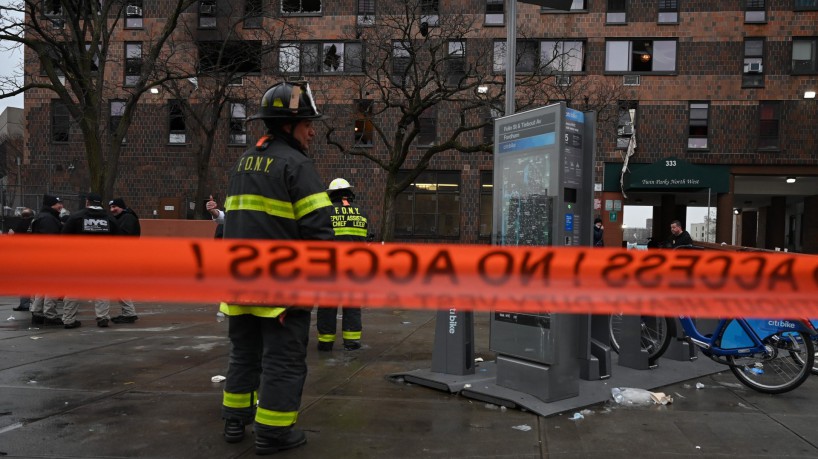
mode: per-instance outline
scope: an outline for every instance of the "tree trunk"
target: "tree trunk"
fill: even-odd
[[[202,211],[205,202],[209,197],[213,190],[210,189],[209,170],[209,164],[212,153],[213,144],[214,144],[215,131],[210,131],[206,133],[205,143],[203,144],[199,153],[196,157],[197,161],[197,186],[194,199],[195,198],[194,219],[205,219],[205,215]]]
[[[384,242],[392,242],[394,239],[395,218],[394,211],[396,195],[395,186],[395,176],[390,172],[387,177],[387,182],[385,188],[385,194],[383,198],[382,217],[380,228],[380,240]]]

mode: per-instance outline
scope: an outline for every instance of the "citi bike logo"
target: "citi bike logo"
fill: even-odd
[[[456,309],[453,308],[449,310],[449,320],[448,333],[452,335],[456,333],[457,322]]]
[[[778,327],[794,329],[796,328],[796,324],[788,321],[784,321],[770,320],[769,322],[768,320],[768,325]]]

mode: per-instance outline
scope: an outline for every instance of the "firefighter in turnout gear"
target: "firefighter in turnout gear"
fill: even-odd
[[[268,132],[242,155],[231,169],[225,203],[224,239],[329,240],[334,238],[331,223],[332,205],[312,162],[306,155],[310,142],[316,136],[312,121],[323,118],[315,105],[309,86],[306,82],[284,82],[271,87],[263,95],[258,113],[250,118],[264,120]],[[225,420],[224,437],[228,443],[241,442],[245,436],[245,424],[254,423],[256,455],[265,455],[302,445],[307,441],[304,432],[293,427],[297,420],[307,371],[306,359],[311,315],[310,309],[285,305],[250,305],[221,303],[220,311],[228,316],[228,331],[231,347],[221,414]]]
[[[366,241],[368,237],[368,220],[366,214],[357,206],[351,204],[355,196],[348,181],[342,178],[337,178],[331,182],[327,191],[334,207],[334,212],[331,218],[336,240],[359,241]],[[360,307],[342,307],[342,333],[344,349],[350,351],[360,349],[362,324]],[[337,308],[320,307],[317,313],[318,351],[332,351],[336,337],[336,316]]]

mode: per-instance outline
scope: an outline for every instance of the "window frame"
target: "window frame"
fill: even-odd
[[[764,151],[779,151],[781,139],[781,118],[782,106],[781,101],[775,101],[765,100],[759,101],[758,110],[758,117],[759,127],[758,144],[757,149]],[[765,113],[768,109],[772,116],[767,117]]]
[[[540,8],[540,13],[564,13],[587,12],[588,8],[587,2],[591,0],[573,0],[570,9],[567,11],[544,6]]]
[[[459,240],[461,232],[461,215],[462,175],[460,171],[452,170],[425,170],[409,186],[398,194],[395,205],[394,233],[398,237],[410,239],[426,239]],[[425,204],[434,203],[434,212],[425,212],[417,207],[420,200]],[[410,231],[403,230],[398,226],[408,214]],[[447,212],[440,209],[443,202],[448,203],[454,203],[456,208]],[[418,225],[432,223],[431,230],[425,231]],[[398,180],[402,180],[410,171],[399,171]],[[408,212],[401,212],[407,203],[409,207]],[[453,225],[445,226],[449,219]],[[452,229],[446,235],[445,228]]]
[[[437,128],[438,122],[438,110],[437,106],[431,106],[422,112],[418,117],[418,134],[415,140],[416,146],[420,148],[427,148],[436,145],[438,141],[438,132]]]
[[[124,15],[124,29],[140,29],[144,28],[144,9],[143,0],[127,0],[123,13]],[[131,8],[136,8],[136,10],[132,10]]]
[[[186,133],[187,129],[185,116],[182,101],[175,99],[168,99],[167,103],[168,111],[168,144],[173,145],[186,145],[187,143]],[[177,129],[181,125],[182,129]]]
[[[243,28],[248,29],[255,29],[263,27],[264,13],[264,4],[263,0],[244,0],[244,11]]]
[[[549,74],[576,74],[585,72],[585,52],[586,44],[584,40],[564,39],[558,39],[552,40],[548,39],[540,40],[540,62],[538,66],[547,68]],[[547,43],[554,43],[551,47],[554,51],[555,57],[549,60],[547,64],[543,63],[547,60],[543,57],[546,51],[545,47]],[[565,48],[566,44],[578,44],[579,48],[572,46],[567,52]],[[552,68],[551,64],[558,61],[560,62],[560,67],[556,69]],[[571,55],[572,51],[579,49],[579,57]],[[576,62],[578,59],[579,68],[577,69]],[[555,49],[559,47],[559,52]]]
[[[219,14],[218,1],[216,0],[200,0],[197,6],[198,28],[201,29],[213,29],[217,27],[217,19]]]
[[[363,72],[365,48],[362,41],[354,40],[338,40],[334,41],[293,41],[280,43],[278,55],[278,71],[285,74],[320,74],[324,75],[343,74],[359,74]],[[336,54],[340,59],[337,70],[331,70],[332,65],[327,63],[327,52],[332,46],[336,46]],[[340,45],[341,49],[339,54],[337,49]]]
[[[247,119],[247,106],[246,101],[240,100],[230,100],[227,105],[229,117],[228,118],[228,146],[243,146],[247,145],[247,129],[246,125]],[[240,108],[237,113],[237,108]]]
[[[504,8],[505,4],[505,0],[486,0],[484,20],[484,26],[505,26],[505,12]]]
[[[408,70],[411,63],[411,43],[401,40],[392,40],[392,52],[390,66],[390,80],[394,86],[404,86],[411,78]]]
[[[766,12],[767,8],[767,0],[744,0],[744,22],[754,24],[762,24],[767,22],[767,16]]]
[[[51,143],[60,144],[64,144],[70,142],[71,119],[68,107],[61,99],[51,99],[51,112],[50,116],[51,120]]]
[[[143,63],[143,55],[142,42],[125,42],[124,45],[125,61],[125,65],[123,73],[123,86],[128,87],[132,87],[137,85],[142,73],[141,71]],[[136,47],[138,47],[138,59],[134,53],[134,55],[128,54]],[[138,67],[138,72],[132,72],[133,67]]]
[[[231,40],[227,41],[213,40],[201,40],[196,42],[198,53],[198,61],[200,72],[205,73],[232,75],[260,75],[262,71],[262,63],[261,59],[263,44],[260,40]],[[220,53],[222,59],[228,59],[235,58],[235,61],[219,62]]]
[[[376,5],[375,0],[356,0],[357,24],[363,26],[369,26],[374,25],[376,10]]]
[[[687,149],[696,151],[705,150],[709,150],[710,146],[709,141],[710,101],[690,101],[688,107],[688,128]],[[703,138],[703,145],[696,145],[695,142],[701,142]],[[704,111],[704,117],[700,116],[703,109]],[[701,134],[702,126],[704,134]]]
[[[616,38],[612,39],[607,39],[605,43],[605,74],[640,74],[663,75],[675,75],[678,71],[678,39],[674,38],[670,39],[636,38],[629,39],[625,38]],[[666,44],[672,44],[672,69],[653,70],[657,62],[656,55],[661,54],[657,49],[661,43],[663,48]],[[642,51],[650,56],[647,60],[637,64],[637,68],[632,58],[637,51]],[[609,68],[612,63],[619,65],[622,61],[626,62],[627,70],[616,68]],[[627,50],[619,49],[612,49],[616,43],[620,48],[622,44],[627,44]],[[628,58],[616,57],[616,53],[621,54],[623,51]],[[640,68],[650,63],[651,69],[647,70]],[[636,50],[634,50],[634,43],[642,45]],[[671,60],[662,59],[663,63],[666,64]],[[671,52],[668,47],[667,52]]]
[[[765,86],[764,69],[764,57],[766,45],[764,37],[745,37],[743,44],[743,51],[742,88],[762,88]],[[760,52],[756,52],[751,48],[752,44],[759,44],[760,48]],[[752,65],[759,64],[760,70],[756,71]]]
[[[628,0],[606,0],[606,18],[605,25],[623,25],[628,23]]]
[[[447,44],[448,45],[447,54],[445,62],[446,82],[447,86],[452,87],[458,87],[460,83],[466,76],[466,71],[467,43],[464,38],[459,40],[449,40]]]
[[[110,135],[113,135],[119,124],[124,113],[126,107],[127,101],[123,99],[113,99],[109,101],[109,123]],[[127,143],[126,137],[123,137],[122,142],[123,145]]]
[[[282,0],[280,3],[280,13],[286,15],[323,15],[323,0]],[[317,10],[313,9],[307,10],[305,12],[304,5],[305,2],[317,3],[318,8]],[[289,11],[284,9],[289,4],[298,3],[299,7],[297,11],[293,10]]]
[[[791,74],[796,75],[805,75],[818,74],[818,37],[792,37],[791,52]],[[809,51],[810,55],[808,59],[800,59],[796,61],[796,43],[806,44],[805,43],[810,45]],[[801,65],[805,68],[796,68],[798,62],[807,62],[809,65]]]
[[[657,9],[658,7],[657,18],[657,24],[679,24],[679,0],[658,0]]]
[[[374,107],[374,101],[371,99],[359,99],[354,101],[355,107],[355,117],[353,125],[353,141],[355,147],[372,147],[374,143],[374,125],[371,119]]]
[[[793,11],[813,11],[818,10],[818,0],[793,0]]]

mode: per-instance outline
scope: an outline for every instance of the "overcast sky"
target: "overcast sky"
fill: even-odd
[[[22,62],[22,48],[18,48],[12,51],[0,50],[0,73],[4,76],[10,76],[19,73]],[[23,108],[23,95],[21,94],[11,98],[0,99],[0,113],[8,106],[20,108]]]

